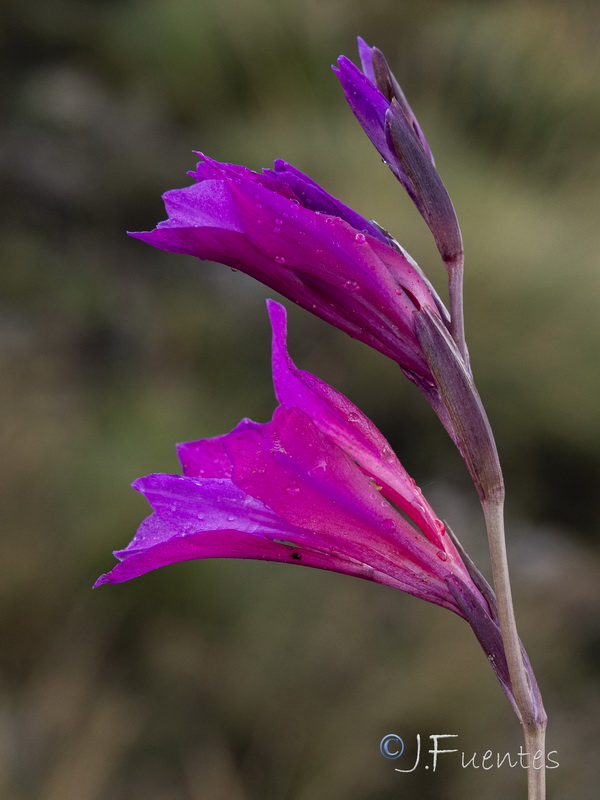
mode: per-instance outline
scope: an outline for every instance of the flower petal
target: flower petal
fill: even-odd
[[[260,502],[248,496],[227,480],[198,481],[166,475],[154,475],[136,482],[136,487],[145,494],[156,511],[142,523],[133,540],[125,550],[114,552],[121,563],[99,578],[95,585],[121,582],[166,565],[192,559],[225,557],[231,558],[262,559],[301,564],[388,583],[389,577],[378,575],[367,565],[316,549],[307,542],[305,533],[296,531]]]
[[[245,418],[229,433],[215,437],[177,444],[177,452],[184,476],[191,477],[216,478],[225,478],[231,476],[232,466],[224,444],[228,437],[236,436],[239,431],[261,425]]]
[[[331,195],[308,176],[281,159],[277,159],[274,163],[274,170],[263,170],[263,174],[273,176],[281,185],[282,181],[291,188],[304,207],[317,212],[340,218],[351,225],[358,232],[366,233],[379,239],[386,244],[390,245],[390,237],[385,235],[379,226],[370,221]]]

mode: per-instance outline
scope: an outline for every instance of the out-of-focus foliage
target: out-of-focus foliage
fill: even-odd
[[[123,233],[148,228],[164,216],[159,193],[185,183],[195,149],[258,169],[283,156],[362,212],[390,229],[443,290],[443,272],[425,226],[352,119],[328,65],[342,52],[353,57],[356,34],[383,48],[422,123],[461,219],[467,250],[467,327],[476,374],[499,440],[510,493],[510,547],[522,634],[538,672],[551,720],[549,741],[562,766],[549,774],[555,797],[596,798],[600,652],[597,550],[600,468],[600,288],[598,211],[600,110],[599,8],[583,0],[504,2],[356,0],[111,0],[5,0],[0,15],[2,133],[0,167],[6,202],[0,222],[0,389],[3,408],[0,564],[0,795],[11,800],[322,800],[381,800],[401,796],[443,798],[523,796],[522,770],[477,771],[446,766],[401,777],[377,752],[383,734],[456,733],[465,751],[518,751],[519,729],[467,627],[449,614],[378,586],[318,572],[268,564],[209,562],[180,565],[120,587],[90,592],[90,584],[111,565],[110,549],[126,544],[147,508],[126,485],[140,474],[177,470],[173,442],[227,431],[244,414],[265,421],[274,405],[269,380],[266,290],[230,270],[151,250]],[[434,416],[390,362],[292,308],[289,344],[296,361],[345,391],[379,424],[436,506],[485,565],[481,518],[464,470]]]

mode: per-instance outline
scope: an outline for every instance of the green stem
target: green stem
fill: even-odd
[[[528,763],[529,767],[528,774],[528,800],[545,800],[546,795],[545,776],[545,731],[546,727],[545,722],[539,724],[531,730],[524,729],[524,734],[526,750],[529,754]]]
[[[545,800],[545,739],[546,717],[537,688],[531,685],[523,657],[523,653],[517,629],[509,577],[504,528],[504,497],[491,499],[483,499],[482,504],[486,522],[494,587],[496,595],[499,621],[512,688],[524,735],[526,750],[529,754],[528,763],[528,800]]]

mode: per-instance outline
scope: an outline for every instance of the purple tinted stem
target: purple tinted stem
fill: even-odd
[[[450,328],[452,336],[463,358],[467,372],[471,375],[470,360],[465,336],[464,321],[463,296],[464,256],[461,254],[452,265],[449,266],[449,299],[451,323]]]

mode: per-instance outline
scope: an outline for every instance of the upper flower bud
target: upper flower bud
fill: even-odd
[[[461,268],[463,257],[462,237],[455,211],[447,191],[435,167],[430,147],[404,94],[381,52],[359,39],[359,50],[363,72],[344,56],[338,58],[338,68],[334,68],[352,110],[365,132],[409,195],[431,230],[443,260],[450,273],[457,264]]]

